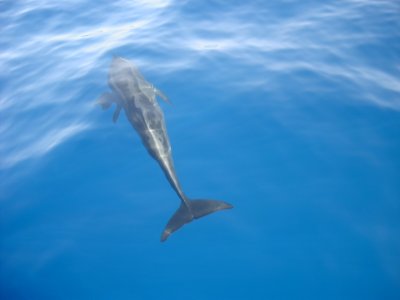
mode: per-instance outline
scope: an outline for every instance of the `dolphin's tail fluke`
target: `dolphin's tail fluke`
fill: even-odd
[[[189,205],[183,202],[181,204],[179,208],[172,217],[169,221],[164,230],[161,237],[162,242],[166,240],[172,233],[180,228],[187,223],[191,222],[193,219],[197,219],[217,211],[227,209],[234,208],[231,204],[221,201],[211,200],[206,200],[200,199],[198,200],[188,200]]]

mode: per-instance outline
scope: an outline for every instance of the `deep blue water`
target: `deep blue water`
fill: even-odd
[[[171,0],[133,1],[97,1],[1,0],[0,5],[0,293],[0,299],[400,299],[400,2],[391,0],[273,1],[175,1]],[[179,201],[158,166],[149,156],[124,115],[113,125],[112,111],[102,111],[95,101],[107,89],[107,71],[113,55],[125,57],[138,66],[145,77],[169,97],[173,105],[160,104],[164,112],[178,176],[186,193],[193,198],[214,198],[231,202],[236,208],[208,216],[185,226],[164,243],[159,241],[164,226],[179,205]]]

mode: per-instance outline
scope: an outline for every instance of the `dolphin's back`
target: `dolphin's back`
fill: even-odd
[[[163,166],[162,160],[171,155],[171,149],[164,120],[163,113],[156,100],[155,88],[148,82],[144,78],[133,64],[122,58],[118,57],[114,57],[110,67],[109,78],[109,85],[119,96],[122,100],[121,106],[123,107],[127,117],[130,122],[140,136],[145,147],[151,156],[157,160]],[[175,176],[173,173],[169,175]]]
[[[157,103],[151,104],[143,94],[138,94],[133,101],[129,101],[125,110],[127,117],[140,136],[144,145],[153,158],[159,159],[163,156],[171,155],[171,148],[167,133],[163,114],[161,109]]]

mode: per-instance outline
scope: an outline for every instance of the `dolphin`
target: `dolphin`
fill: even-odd
[[[114,56],[110,66],[108,78],[108,84],[112,92],[103,93],[98,100],[99,104],[105,109],[110,108],[113,103],[117,106],[113,116],[113,122],[116,122],[122,109],[124,110],[127,118],[140,137],[143,144],[152,158],[156,160],[163,171],[171,186],[181,200],[180,206],[168,222],[161,236],[161,242],[165,241],[172,233],[193,220],[197,219],[214,212],[234,207],[227,202],[207,199],[189,199],[183,192],[175,171],[172,157],[171,148],[165,124],[163,113],[156,99],[158,97],[167,102],[169,102],[168,98],[159,90],[146,80],[136,67],[132,63],[125,59],[120,57]]]

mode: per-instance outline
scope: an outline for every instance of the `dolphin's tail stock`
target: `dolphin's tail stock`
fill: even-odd
[[[187,223],[191,222],[193,219],[197,219],[217,211],[227,209],[234,208],[231,204],[221,201],[213,200],[207,200],[200,199],[196,200],[187,200],[188,205],[184,202],[182,202],[179,208],[171,218],[168,222],[162,234],[161,239],[162,242],[166,240],[172,233],[180,228]]]

